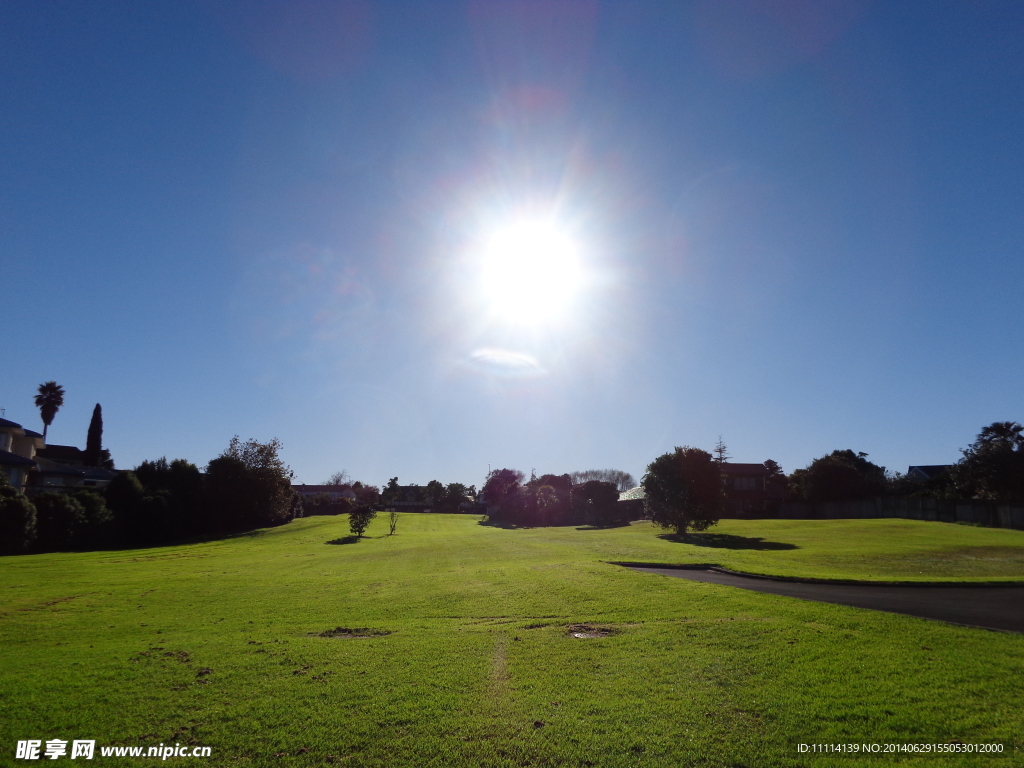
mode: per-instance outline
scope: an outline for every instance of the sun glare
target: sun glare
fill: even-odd
[[[582,285],[583,275],[578,243],[554,223],[542,220],[527,220],[517,222],[494,231],[485,241],[482,257],[482,291],[491,311],[503,320],[519,324],[535,324],[552,319],[565,312]]]

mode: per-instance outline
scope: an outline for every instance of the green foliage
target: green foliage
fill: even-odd
[[[888,486],[884,467],[876,465],[866,459],[868,454],[847,449],[834,451],[827,455],[814,460],[805,470],[796,470],[790,478],[791,490],[795,498],[813,503],[867,498],[884,494]]]
[[[582,502],[588,521],[600,526],[613,525],[620,522],[621,517],[618,505],[619,491],[614,483],[592,480],[573,488],[573,499]]]
[[[349,514],[349,522],[351,533],[361,538],[372,520],[376,517],[376,511],[370,507],[366,506],[356,506]]]
[[[102,460],[102,435],[103,429],[101,404],[97,403],[94,408],[87,434],[86,445],[84,453],[84,462],[86,466],[93,467],[97,467],[101,466]]]
[[[116,475],[104,490],[106,504],[112,514],[117,535],[122,541],[131,542],[139,539],[146,527],[144,500],[146,496],[143,486],[136,475],[130,471],[122,471]]]
[[[719,465],[709,453],[697,448],[677,446],[674,452],[663,454],[650,464],[642,481],[645,497],[645,508],[647,515],[655,524],[684,536],[689,530],[702,531],[717,523],[723,511],[725,498]]]
[[[289,521],[293,512],[291,481],[293,473],[278,456],[282,446],[276,438],[264,443],[251,439],[242,443],[236,435],[222,455],[211,461],[207,468],[207,511],[217,530],[229,531],[284,524]]]
[[[439,513],[445,513],[454,514],[461,512],[460,505],[471,500],[471,494],[472,488],[460,483],[450,483],[444,489],[439,498],[435,499],[434,510]]]
[[[11,486],[5,476],[0,475],[0,555],[20,554],[29,551],[37,538],[37,518],[35,506],[21,493]]]
[[[950,470],[948,481],[955,498],[990,500],[1001,503],[1024,502],[1024,427],[1016,422],[996,422],[983,428],[972,445],[964,450],[962,460]]]
[[[80,532],[86,527],[86,514],[82,504],[75,499],[62,493],[45,492],[35,497],[33,502],[36,509],[38,534],[36,548],[42,551],[66,551],[73,548]]]
[[[425,500],[428,499],[435,503],[445,496],[445,486],[440,481],[434,480],[430,480],[427,484],[424,490],[424,494]]]
[[[401,492],[397,477],[389,479],[388,483],[381,495],[381,502],[385,504],[400,500],[399,497]]]
[[[106,505],[104,497],[97,490],[85,489],[80,489],[71,494],[72,498],[82,506],[84,514],[84,519],[80,528],[76,533],[74,543],[76,549],[92,549],[109,546],[113,543],[114,533],[114,525],[113,514]]]

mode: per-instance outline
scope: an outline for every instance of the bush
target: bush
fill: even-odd
[[[122,471],[108,485],[105,490],[106,504],[113,516],[113,525],[116,537],[121,541],[127,543],[134,543],[144,536],[146,525],[145,490],[135,474],[130,471]]]
[[[74,544],[76,549],[91,549],[104,547],[112,544],[114,530],[112,513],[108,508],[102,495],[96,491],[83,489],[73,493],[71,497],[82,506],[84,511],[84,521],[75,538]]]
[[[34,501],[37,517],[38,536],[35,547],[41,551],[66,551],[72,549],[86,524],[86,513],[82,505],[75,499],[62,493],[45,492],[35,497]]]
[[[290,521],[297,507],[293,503],[291,480],[293,474],[277,454],[283,448],[276,438],[264,444],[252,439],[242,443],[236,435],[222,455],[210,462],[207,468],[207,510],[215,530],[226,531],[248,530],[259,527],[279,525]]]
[[[0,476],[0,554],[7,555],[28,552],[37,538],[36,511],[34,505],[25,496],[10,485],[5,477]]]

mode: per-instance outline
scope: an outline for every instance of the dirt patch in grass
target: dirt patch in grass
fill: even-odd
[[[327,630],[318,634],[318,637],[346,639],[370,639],[385,636],[391,634],[391,631],[387,630],[367,628],[349,628],[340,626],[333,629]]]
[[[567,633],[571,636],[578,639],[598,639],[608,637],[619,633],[618,629],[614,627],[583,624],[571,624],[566,627]]]

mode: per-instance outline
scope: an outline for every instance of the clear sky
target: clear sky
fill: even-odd
[[[680,444],[711,449],[721,434],[735,461],[779,460],[787,473],[834,449],[851,448],[892,469],[955,461],[985,423],[1024,419],[1024,3],[1008,1],[709,0],[654,2],[575,0],[157,2],[0,2],[0,299],[3,321],[0,403],[8,419],[42,430],[32,398],[40,382],[54,379],[68,391],[49,441],[83,447],[93,404],[104,406],[105,443],[120,468],[165,455],[205,465],[232,437],[279,438],[299,481],[317,483],[341,468],[367,483],[483,482],[488,465],[554,473],[611,466],[640,476],[648,461]]]

